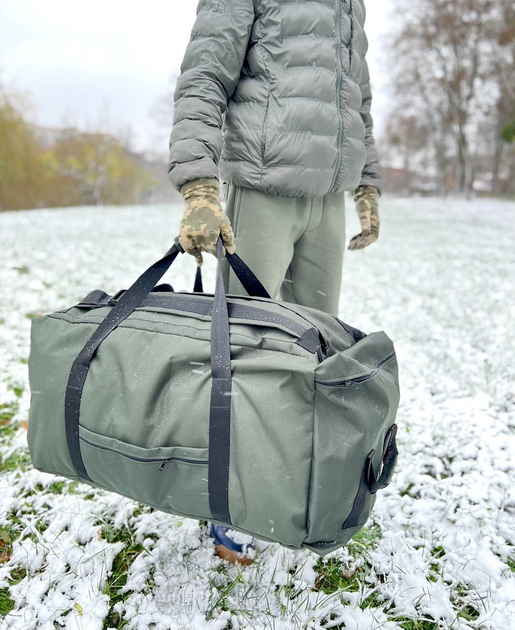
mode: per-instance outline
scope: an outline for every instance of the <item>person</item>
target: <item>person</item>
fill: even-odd
[[[169,179],[186,201],[179,233],[180,245],[202,265],[204,251],[216,255],[216,242],[221,235],[224,248],[220,266],[227,294],[248,295],[236,275],[232,273],[224,252],[235,253],[237,238],[239,254],[265,287],[273,299],[292,302],[338,315],[345,242],[345,190],[352,190],[362,230],[351,239],[347,249],[360,250],[372,244],[379,236],[378,200],[382,193],[382,173],[373,135],[370,80],[366,56],[368,42],[364,28],[366,13],[364,0],[311,1],[301,0],[200,0],[174,93],[173,126],[170,137]],[[213,524],[210,529],[218,555],[232,561],[251,562],[255,551],[254,541],[242,541],[229,528]],[[225,198],[225,211],[220,202],[220,180]]]

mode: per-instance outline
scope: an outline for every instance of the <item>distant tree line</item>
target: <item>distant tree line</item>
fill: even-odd
[[[122,138],[103,132],[82,132],[72,127],[56,131],[51,142],[41,136],[41,130],[29,121],[33,108],[26,94],[7,89],[0,82],[0,210],[8,210],[85,205],[128,204],[144,202],[154,186],[162,184],[156,176],[142,165],[135,155],[127,147]]]
[[[403,173],[400,187],[408,192],[416,181],[431,181],[437,193],[442,194],[451,191],[468,196],[473,189],[491,194],[513,196],[515,191],[515,5],[511,0],[396,0],[396,30],[385,52],[385,70],[390,76],[392,109],[388,119],[386,137],[380,139],[379,148],[383,166],[396,165],[398,173]]]

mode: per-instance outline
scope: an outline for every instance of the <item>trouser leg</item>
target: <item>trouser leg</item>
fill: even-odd
[[[344,191],[313,199],[313,205],[309,222],[304,232],[294,245],[294,254],[288,268],[280,294],[282,301],[288,301],[307,306],[338,316],[343,268],[343,260],[345,248],[345,206]]]
[[[254,189],[228,184],[225,190],[225,211],[231,223],[235,237],[236,252],[259,279],[273,299],[277,301],[287,301],[316,308],[337,316],[342,274],[345,233],[344,192],[317,198],[292,198],[270,195]],[[225,258],[221,262],[221,270],[227,294],[248,295]]]
[[[279,300],[279,292],[294,252],[294,243],[300,236],[305,228],[309,215],[306,202],[310,200],[290,198],[272,195],[250,188],[228,184],[226,191],[226,204],[225,211],[231,223],[235,238],[236,252],[257,277],[274,300]],[[221,260],[221,270],[227,294],[248,295],[226,259]]]

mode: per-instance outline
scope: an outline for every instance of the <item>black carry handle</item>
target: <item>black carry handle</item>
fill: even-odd
[[[383,489],[390,483],[395,467],[398,455],[398,451],[395,438],[397,431],[397,424],[392,424],[386,433],[383,445],[383,451],[381,463],[381,469],[378,479],[375,473],[373,466],[373,459],[376,449],[372,449],[367,456],[362,471],[359,487],[350,513],[341,528],[345,529],[362,525],[359,521],[369,494],[375,494],[379,489]]]
[[[250,297],[257,297],[272,298],[257,277],[236,253],[231,254],[225,250],[227,260]],[[203,293],[203,287],[201,273],[201,267],[197,265],[194,287],[193,291]],[[186,253],[179,241],[179,235],[174,240],[175,245],[182,253]]]
[[[228,501],[230,442],[230,415],[232,379],[229,334],[229,321],[225,289],[221,272],[223,245],[219,235],[216,246],[218,263],[216,285],[211,314],[211,363],[212,381],[210,411],[208,487],[210,509],[212,518],[227,525],[231,524]],[[178,245],[178,236],[176,242],[164,256],[145,271],[116,302],[111,310],[88,340],[72,364],[65,394],[65,418],[67,443],[72,463],[79,477],[85,481],[93,483],[85,468],[80,449],[79,436],[80,404],[84,387],[91,362],[98,348],[111,332],[133,312],[149,294],[183,249]],[[239,257],[236,257],[236,268],[261,297],[270,297],[261,284]],[[229,260],[237,255],[228,253]]]
[[[382,461],[381,471],[379,477],[377,478],[373,468],[372,460],[375,451],[373,449],[367,458],[367,481],[370,493],[375,494],[379,489],[383,489],[389,485],[397,461],[398,451],[395,438],[397,431],[397,425],[393,424],[386,433],[384,441]]]

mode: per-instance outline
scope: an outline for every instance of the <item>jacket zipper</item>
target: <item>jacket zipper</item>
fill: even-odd
[[[123,453],[114,449],[107,447],[101,446],[90,441],[79,435],[79,439],[89,445],[99,449],[115,453],[131,460],[148,463],[151,462],[161,462],[159,467],[159,471],[163,471],[165,464],[169,461],[174,460],[194,464],[208,464],[207,461],[187,459],[187,458],[176,457],[166,458],[140,458],[135,456],[131,456]]]
[[[339,123],[338,133],[337,148],[338,151],[337,164],[328,194],[333,192],[333,187],[336,181],[340,167],[341,157],[341,141],[342,123],[340,99],[341,79],[341,52],[340,48],[341,44],[341,37],[340,33],[341,31],[340,22],[341,0],[336,0],[337,10],[337,20],[336,24],[337,40],[337,61],[338,77],[337,86],[338,84],[337,93],[338,123]]]
[[[349,54],[349,74],[350,76],[352,61],[353,44],[354,34],[354,20],[352,0],[349,0],[349,7],[350,29]]]
[[[331,382],[325,382],[319,381],[315,379],[315,382],[322,385],[341,387],[346,387],[350,386],[355,383],[360,383],[370,379],[374,377],[379,371],[381,366],[395,356],[395,352],[392,352],[379,363],[373,370],[368,373],[364,375],[341,381]]]

